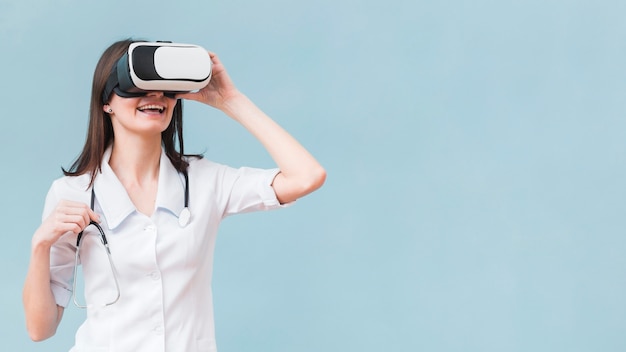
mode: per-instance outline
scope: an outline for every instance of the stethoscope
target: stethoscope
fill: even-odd
[[[106,250],[106,252],[116,289],[116,293],[115,297],[112,301],[101,305],[104,307],[110,306],[114,304],[119,300],[121,293],[116,269],[112,260],[111,253],[105,233],[101,226],[96,221],[90,221],[87,227],[92,225],[96,227],[100,235],[102,243]],[[78,302],[76,292],[76,285],[78,274],[78,265],[80,258],[81,241],[83,237],[84,229],[77,236],[76,248],[74,266],[74,277],[72,291],[74,305],[82,309],[88,308],[88,305],[84,305]],[[187,226],[190,220],[191,216],[189,208],[189,180],[187,171],[182,172],[185,181],[184,198],[184,207],[179,215],[178,221],[180,226],[183,227]],[[94,188],[92,186],[91,193],[90,207],[92,211],[94,210],[95,196]]]

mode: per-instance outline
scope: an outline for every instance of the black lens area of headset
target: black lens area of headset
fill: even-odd
[[[139,79],[148,81],[161,79],[161,77],[156,71],[154,58],[156,50],[160,47],[156,46],[138,46],[132,53],[132,58],[129,58],[129,53],[123,56],[120,61],[123,67],[129,67],[129,60],[132,61],[132,66],[135,74]],[[129,82],[131,86],[133,84]]]
[[[113,90],[114,93],[123,98],[134,98],[143,97],[149,94],[151,92],[149,91],[145,91],[127,92],[120,89],[117,85]],[[176,99],[176,92],[169,92],[165,91],[167,92],[163,92],[164,96],[171,99]]]
[[[128,65],[128,53],[126,53],[114,64],[105,85],[102,95],[102,101],[104,105],[109,101],[110,96],[113,92],[119,96],[125,98],[134,98],[146,96],[150,91],[141,90],[135,87],[126,69]],[[136,68],[146,67],[140,73],[145,76],[149,76],[156,73],[153,67],[155,62],[139,62]],[[167,91],[163,91],[165,97],[172,99],[176,99],[176,94],[181,92]],[[151,57],[154,55],[146,55],[144,51],[142,57]]]

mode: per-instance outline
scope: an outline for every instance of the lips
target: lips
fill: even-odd
[[[141,106],[137,108],[137,110],[142,112],[157,113],[162,113],[165,111],[165,107],[161,105],[152,104],[148,104],[148,105]]]

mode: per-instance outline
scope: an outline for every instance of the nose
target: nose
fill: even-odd
[[[146,95],[146,96],[155,97],[162,97],[164,96],[164,92],[162,91],[149,91]]]

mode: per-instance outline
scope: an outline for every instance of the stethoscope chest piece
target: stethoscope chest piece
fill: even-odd
[[[188,207],[184,207],[186,208],[183,208],[179,216],[178,220],[179,224],[181,227],[185,227],[189,224],[191,216],[190,212]]]

